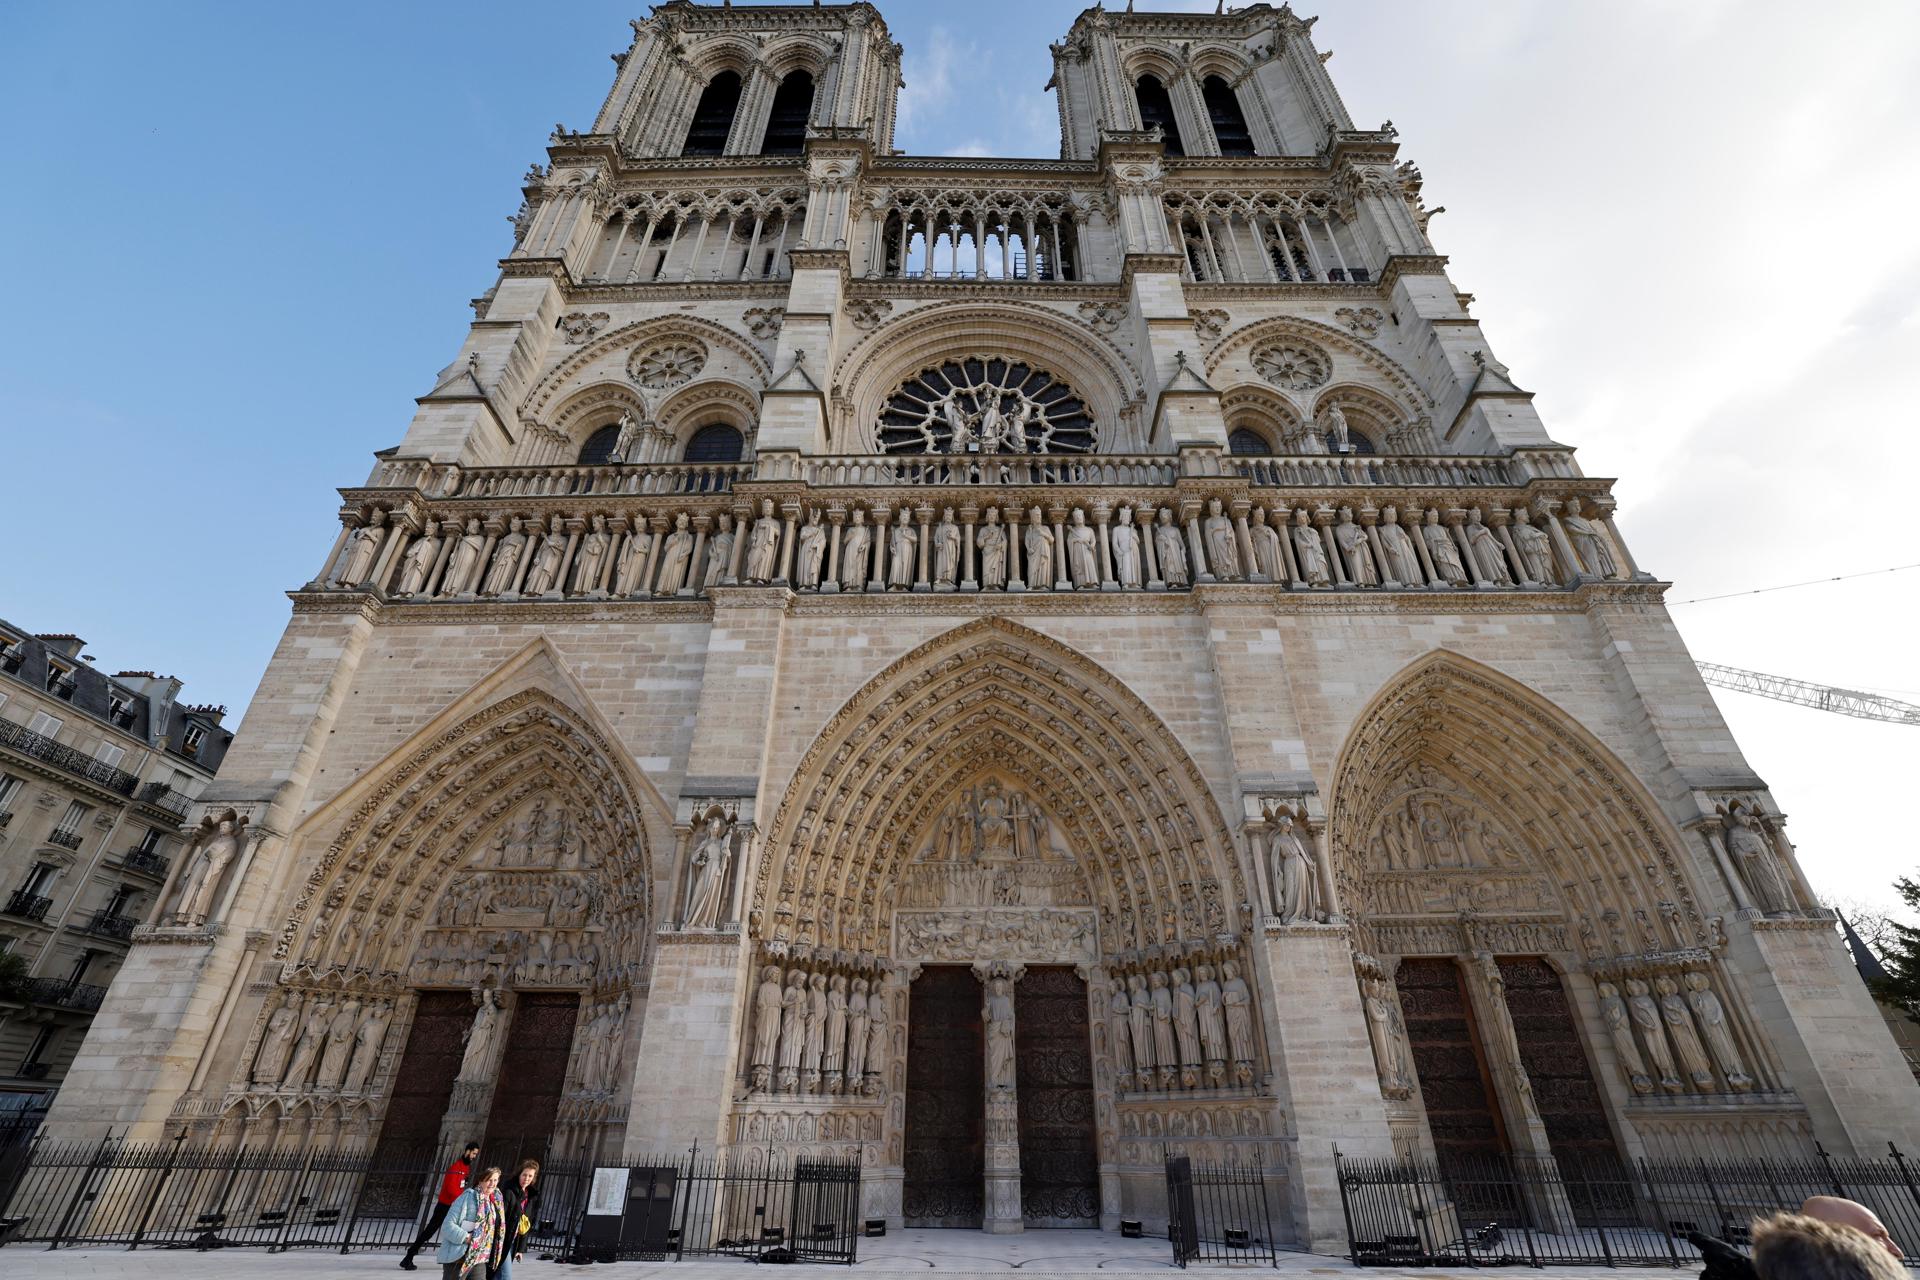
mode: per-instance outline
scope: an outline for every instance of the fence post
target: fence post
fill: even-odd
[[[345,1256],[350,1250],[367,1183],[374,1175],[377,1151],[377,1143],[367,1151],[365,1164],[354,1190],[340,1247],[340,1253]]]
[[[1356,1266],[1362,1265],[1358,1262],[1349,1186],[1344,1165],[1344,1157],[1335,1143],[1331,1144],[1336,1166],[1336,1180],[1339,1186],[1348,1245],[1350,1263]]]
[[[683,1260],[685,1250],[687,1225],[690,1214],[697,1162],[698,1143],[697,1138],[688,1151],[686,1174],[680,1181],[685,1193],[682,1198],[680,1222],[675,1234],[675,1262]]]
[[[1648,1170],[1646,1161],[1643,1156],[1639,1162],[1641,1178],[1647,1199],[1652,1205],[1656,1225],[1665,1241],[1671,1262],[1676,1268],[1681,1265],[1674,1242],[1672,1225],[1665,1215],[1665,1211],[1655,1189],[1655,1181]]]
[[[1916,1204],[1916,1208],[1920,1208],[1920,1185],[1917,1185],[1912,1171],[1908,1166],[1905,1158],[1892,1141],[1888,1142],[1890,1155],[1900,1171],[1905,1184]]]
[[[1846,1191],[1835,1167],[1831,1157],[1822,1144],[1815,1142],[1815,1149],[1825,1169],[1833,1194],[1838,1197],[1846,1198]]]
[[[282,1222],[279,1242],[268,1250],[271,1252],[285,1252],[287,1248],[287,1236],[290,1230],[292,1219],[299,1205],[301,1197],[300,1193],[305,1185],[313,1164],[315,1153],[311,1148],[305,1151],[301,1166],[293,1182]]]
[[[114,1141],[110,1129],[90,1161],[51,1241],[48,1246],[48,1251],[56,1250],[64,1241],[82,1202],[88,1195],[95,1175],[102,1166],[110,1145]]]
[[[187,1130],[184,1126],[175,1137],[173,1147],[168,1151],[167,1159],[145,1208],[133,1239],[128,1246],[129,1252],[137,1249],[142,1241],[165,1187],[174,1170],[180,1148],[187,1136]]]

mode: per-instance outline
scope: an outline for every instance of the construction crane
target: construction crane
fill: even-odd
[[[1920,726],[1920,706],[1865,692],[1834,687],[1717,664],[1697,662],[1698,669],[1708,684],[1856,718]]]

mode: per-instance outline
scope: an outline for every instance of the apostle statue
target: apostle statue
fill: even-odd
[[[358,1028],[361,1003],[357,996],[349,996],[338,1008],[328,1026],[315,1082],[316,1089],[332,1091],[338,1088],[343,1080],[351,1057],[355,1034]]]
[[[1679,984],[1670,976],[1662,975],[1655,979],[1654,988],[1679,1064],[1696,1090],[1703,1092],[1713,1092],[1715,1083],[1711,1063],[1693,1022],[1691,1012],[1679,992]]]
[[[321,1053],[332,1018],[333,1001],[325,996],[317,996],[306,1007],[303,1027],[293,1050],[281,1087],[290,1090],[303,1090],[308,1087],[316,1063]]]
[[[1152,997],[1144,977],[1137,973],[1128,977],[1128,1012],[1137,1084],[1140,1089],[1152,1088],[1155,1084],[1154,1073],[1156,1062],[1155,1040],[1153,1032],[1155,1014]]]
[[[805,971],[796,968],[788,972],[782,998],[782,1013],[777,1085],[779,1092],[790,1094],[798,1092],[801,1068],[806,1043],[808,1010]]]
[[[1156,970],[1148,977],[1153,1021],[1154,1055],[1158,1070],[1158,1081],[1162,1090],[1171,1088],[1179,1072],[1180,1058],[1174,1022],[1174,999],[1165,973]]]
[[[290,1054],[296,1037],[299,1033],[302,995],[291,992],[272,1012],[263,1031],[250,1079],[255,1087],[277,1087],[285,1075]]]
[[[844,1077],[844,1093],[856,1096],[862,1091],[870,1025],[870,1003],[867,978],[860,977],[853,979],[847,1003],[847,1047]]]
[[[1694,970],[1686,974],[1687,999],[1699,1027],[1729,1087],[1736,1092],[1748,1091],[1754,1087],[1753,1077],[1744,1071],[1728,1022],[1724,1007],[1713,991],[1707,974]]]
[[[760,981],[756,991],[753,1041],[750,1056],[750,1084],[753,1092],[765,1092],[770,1084],[780,1036],[784,1004],[780,968],[775,965],[767,965],[760,970]]]
[[[1230,1055],[1234,1065],[1234,1083],[1244,1087],[1253,1084],[1256,1052],[1252,1018],[1251,992],[1244,978],[1240,977],[1236,965],[1230,961],[1221,966],[1221,1004],[1226,1026]]]
[[[874,979],[868,1001],[869,1028],[865,1068],[862,1078],[862,1091],[865,1096],[877,1096],[880,1091],[882,1075],[888,1060],[888,1038],[890,1034],[890,1013],[885,978]]]
[[[368,1006],[361,1018],[355,1033],[355,1044],[342,1087],[344,1092],[363,1093],[371,1080],[385,1034],[394,1014],[393,1002],[383,1000]]]
[[[1599,1007],[1617,1058],[1634,1092],[1643,1095],[1653,1093],[1654,1085],[1633,1036],[1631,1020],[1626,1005],[1614,983],[1602,982],[1597,985]]]
[[[830,980],[827,993],[826,1029],[821,1062],[821,1091],[828,1094],[840,1094],[844,1088],[843,1059],[848,1027],[848,978],[843,974],[834,974]]]
[[[1108,1033],[1113,1049],[1113,1058],[1116,1074],[1116,1089],[1121,1092],[1131,1090],[1134,1079],[1134,1057],[1130,1032],[1131,1010],[1132,1006],[1125,988],[1116,982],[1109,1001]]]
[[[1194,970],[1194,997],[1208,1087],[1218,1088],[1225,1086],[1228,1048],[1222,1004],[1222,990],[1211,965],[1201,964]]]
[[[1635,978],[1627,981],[1627,1001],[1631,1017],[1637,1027],[1661,1087],[1669,1093],[1681,1093],[1686,1089],[1675,1068],[1674,1060],[1663,1029],[1663,1017],[1644,980]]]

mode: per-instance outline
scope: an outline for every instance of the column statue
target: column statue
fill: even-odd
[[[944,508],[940,521],[931,531],[934,566],[934,585],[955,588],[959,580],[962,539],[961,529],[955,521],[954,509]]]
[[[1219,1088],[1225,1086],[1228,1050],[1222,1006],[1223,993],[1211,966],[1202,963],[1195,970],[1194,996],[1208,1087]]]
[[[718,585],[726,581],[732,567],[732,558],[736,537],[733,527],[731,514],[722,513],[717,518],[717,528],[708,541],[703,583],[707,586]]]
[[[1634,1040],[1628,1009],[1615,984],[1601,981],[1597,987],[1600,1011],[1617,1057],[1633,1091],[1643,1095],[1653,1093],[1654,1083],[1648,1074],[1644,1060]]]
[[[1456,587],[1471,585],[1460,556],[1458,549],[1449,530],[1440,524],[1440,510],[1429,507],[1421,530],[1437,575],[1443,582]]]
[[[1244,1088],[1254,1082],[1254,1069],[1257,1053],[1252,1017],[1251,991],[1245,980],[1239,976],[1236,964],[1230,961],[1222,964],[1221,1003],[1226,1025],[1230,1056],[1234,1065],[1234,1083]]]
[[[1351,508],[1343,505],[1338,511],[1338,521],[1333,530],[1335,540],[1346,563],[1349,578],[1356,586],[1373,587],[1381,584],[1365,529],[1355,524]]]
[[[1512,510],[1513,521],[1510,532],[1520,559],[1523,577],[1533,583],[1551,585],[1556,581],[1552,566],[1551,544],[1548,534],[1530,523],[1528,511],[1523,507]]]
[[[653,536],[647,529],[644,517],[636,517],[633,528],[621,550],[616,566],[613,596],[629,597],[643,588],[642,576],[653,544]]]
[[[255,1087],[276,1087],[285,1075],[289,1057],[299,1028],[302,994],[290,993],[270,1014],[263,1032],[250,1078]]]
[[[1180,1050],[1181,1082],[1186,1089],[1199,1087],[1203,1054],[1199,1034],[1196,996],[1189,971],[1184,967],[1176,967],[1172,974],[1172,981],[1175,1027]]]
[[[380,1001],[370,1006],[363,1014],[355,1035],[355,1045],[342,1087],[344,1092],[361,1093],[366,1091],[371,1081],[384,1037],[395,1012],[392,1001]]]
[[[523,584],[522,596],[534,597],[560,590],[560,578],[568,541],[562,518],[556,513],[551,519],[545,537],[541,540]]]
[[[1700,1029],[1729,1087],[1737,1093],[1753,1089],[1754,1078],[1744,1071],[1738,1050],[1728,1025],[1724,1007],[1713,991],[1707,974],[1696,971],[1686,974],[1687,999]]]
[[[361,1002],[357,996],[349,996],[338,1008],[328,1026],[319,1066],[315,1079],[315,1088],[322,1090],[336,1090],[345,1076],[360,1018]]]
[[[1644,980],[1628,979],[1626,984],[1628,1004],[1632,1019],[1638,1028],[1649,1058],[1663,1089],[1670,1093],[1682,1093],[1685,1088],[1676,1070],[1663,1028],[1663,1018]]]
[[[408,597],[418,593],[436,562],[441,543],[438,533],[440,526],[438,520],[426,520],[424,535],[411,545],[403,558],[401,574],[394,595]]]
[[[1570,499],[1561,517],[1562,524],[1586,572],[1602,578],[1614,578],[1617,573],[1617,567],[1608,545],[1596,527],[1582,514],[1582,507],[1578,499]]]
[[[821,1062],[822,1091],[829,1094],[841,1094],[844,1085],[843,1060],[847,1038],[849,1005],[848,980],[844,974],[834,974],[830,981],[827,992],[824,1047]]]
[[[827,530],[821,523],[822,513],[817,507],[809,511],[806,524],[802,526],[797,536],[796,588],[814,589],[820,584],[822,568],[827,544]]]
[[[1256,505],[1251,512],[1252,521],[1249,531],[1253,554],[1253,571],[1273,582],[1287,581],[1288,576],[1278,534],[1268,522],[1265,508]]]
[[[480,559],[485,547],[486,539],[481,530],[481,522],[477,516],[467,520],[464,532],[455,547],[441,587],[441,595],[454,596],[471,593],[480,565]]]
[[[1492,532],[1482,521],[1481,508],[1470,508],[1465,533],[1481,577],[1498,586],[1513,586],[1514,580],[1507,564],[1504,550]]]
[[[859,977],[852,981],[848,1004],[847,1052],[844,1076],[844,1092],[855,1096],[861,1092],[867,1055],[870,1026],[870,1003],[867,978]]]
[[[581,595],[593,592],[598,588],[602,569],[609,551],[611,539],[607,533],[605,515],[595,513],[591,519],[589,532],[582,538],[572,575],[572,594]]]
[[[371,572],[376,555],[385,535],[385,513],[376,508],[367,522],[355,528],[350,536],[344,567],[332,584],[336,586],[353,587],[362,585]]]
[[[760,971],[760,982],[756,990],[754,1032],[749,1061],[749,1081],[751,1090],[756,1093],[766,1092],[770,1084],[779,1041],[784,1003],[780,968],[775,965],[766,965]]]
[[[1044,521],[1041,509],[1036,506],[1031,509],[1029,522],[1024,535],[1024,548],[1026,556],[1025,580],[1030,589],[1049,589],[1056,580],[1055,545],[1053,533]]]
[[[1154,1070],[1156,1062],[1155,1042],[1153,1033],[1154,1017],[1153,1002],[1144,977],[1138,973],[1128,977],[1129,1013],[1137,1087],[1145,1090],[1155,1085]]]
[[[1142,550],[1139,530],[1133,523],[1132,508],[1122,507],[1118,513],[1118,522],[1110,529],[1110,541],[1117,582],[1125,589],[1139,589],[1142,585]]]
[[[476,594],[496,596],[512,589],[527,540],[521,517],[515,516],[510,519],[509,531],[496,545],[491,562]]]
[[[790,1094],[799,1092],[800,1074],[807,1033],[808,1008],[805,972],[797,968],[788,972],[782,999],[782,1014],[778,1066],[778,1092]]]
[[[1654,989],[1658,996],[1660,1008],[1680,1065],[1695,1088],[1701,1092],[1714,1092],[1715,1081],[1710,1061],[1694,1025],[1687,1004],[1679,994],[1679,986],[1672,977],[1663,975],[1655,980]]]
[[[773,499],[762,499],[760,511],[748,534],[744,577],[747,582],[758,585],[768,584],[777,575],[780,544],[781,526],[776,514]]]
[[[280,1082],[280,1087],[285,1090],[302,1091],[307,1088],[322,1048],[333,1010],[333,1001],[322,994],[314,998],[306,1007],[304,1022],[286,1071]]]
[[[908,511],[903,509],[899,520],[894,524],[889,537],[888,554],[888,590],[911,590],[915,579],[918,536]]]
[[[1162,1089],[1171,1089],[1176,1078],[1180,1060],[1174,1024],[1174,1002],[1165,973],[1154,971],[1149,978],[1153,1015],[1154,1056],[1157,1066],[1159,1084]]]
[[[808,979],[806,1024],[801,1070],[802,1092],[815,1093],[820,1091],[821,1066],[824,1053],[828,1010],[826,974],[815,972]]]
[[[1385,567],[1390,578],[1403,586],[1421,586],[1424,580],[1417,552],[1406,529],[1399,523],[1397,507],[1387,506],[1382,513],[1382,523],[1379,527],[1378,532],[1387,563]]]
[[[1096,535],[1094,529],[1086,524],[1084,511],[1076,507],[1072,512],[1066,535],[1070,580],[1077,589],[1097,587],[1100,580],[1097,565]]]
[[[655,594],[663,596],[677,594],[686,583],[695,536],[689,530],[690,519],[686,513],[680,513],[675,518],[673,530],[665,539],[661,549],[659,574]]]

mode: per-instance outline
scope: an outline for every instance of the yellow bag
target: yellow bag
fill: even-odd
[[[516,1232],[516,1237],[528,1235],[531,1230],[531,1223],[529,1217],[523,1213],[518,1220]]]

